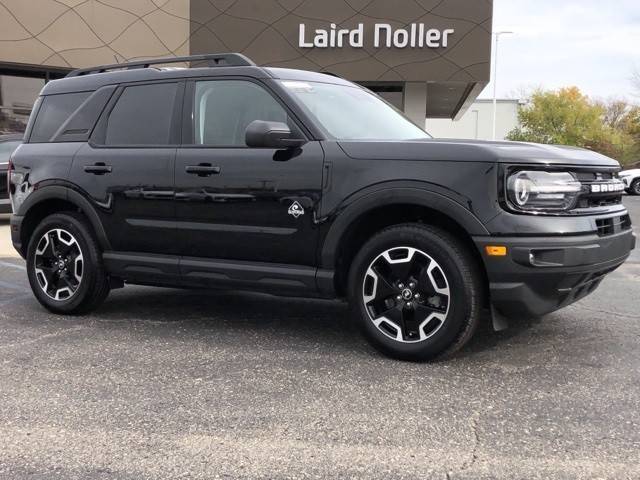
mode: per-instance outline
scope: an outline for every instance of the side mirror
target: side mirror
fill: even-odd
[[[254,148],[267,148],[282,149],[297,148],[307,143],[307,139],[297,137],[293,135],[288,125],[280,122],[272,122],[257,120],[250,123],[246,129],[245,140],[247,146]]]

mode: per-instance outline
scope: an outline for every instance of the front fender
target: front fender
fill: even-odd
[[[417,183],[400,185],[384,184],[366,189],[355,194],[343,202],[333,215],[334,219],[322,244],[320,256],[320,264],[321,268],[333,269],[335,265],[337,250],[344,235],[359,217],[378,207],[394,205],[415,205],[435,210],[450,218],[463,228],[471,236],[480,236],[489,235],[488,231],[481,222],[474,214],[459,203],[443,194],[432,191]]]

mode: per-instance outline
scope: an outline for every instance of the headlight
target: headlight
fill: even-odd
[[[510,204],[518,210],[535,212],[540,211],[562,211],[569,210],[574,207],[577,198],[582,188],[581,184],[570,172],[519,171],[509,175],[507,182],[507,194]]]

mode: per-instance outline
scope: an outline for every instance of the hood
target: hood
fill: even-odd
[[[428,139],[411,141],[340,141],[339,144],[348,156],[358,159],[415,160],[515,163],[546,165],[594,166],[619,168],[619,163],[613,159],[589,150],[574,147],[503,141],[499,142],[468,140]]]
[[[625,170],[621,172],[620,173],[621,176],[627,176],[627,175],[631,176],[640,175],[640,168],[636,169],[633,169]]]

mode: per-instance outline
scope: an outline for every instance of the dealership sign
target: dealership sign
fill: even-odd
[[[450,36],[455,33],[455,29],[443,29],[428,28],[423,24],[414,23],[405,28],[394,29],[390,24],[379,23],[374,25],[372,43],[372,47],[401,48],[447,48]],[[314,33],[307,33],[306,24],[299,24],[299,48],[340,48],[347,46],[354,48],[364,48],[365,42],[372,41],[365,38],[364,24],[360,23],[355,29],[339,29],[333,22],[328,29],[315,29]]]

